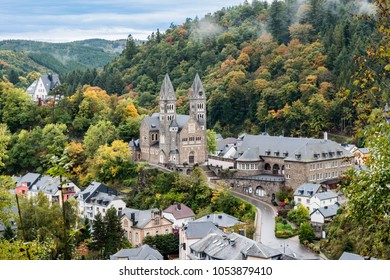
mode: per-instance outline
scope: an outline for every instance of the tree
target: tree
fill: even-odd
[[[169,254],[177,253],[179,249],[179,240],[178,236],[177,236],[172,233],[168,234],[162,235],[149,236],[145,236],[143,243],[146,244],[160,252],[164,257],[166,259]]]
[[[6,225],[8,225],[10,221],[9,220],[14,216],[12,211],[12,207],[15,203],[14,199],[11,193],[10,194],[10,190],[14,188],[15,184],[13,179],[10,177],[2,175],[0,175],[0,223],[2,223]]]
[[[313,228],[310,224],[309,222],[305,222],[300,226],[299,233],[299,237],[300,243],[305,244],[303,243],[309,242],[307,243],[312,243],[315,237],[314,229]]]
[[[367,170],[350,170],[346,176],[346,180],[344,182],[343,191],[348,197],[346,218],[352,221],[361,228],[365,228],[369,230],[365,235],[359,237],[364,239],[364,245],[360,250],[359,254],[386,259],[390,257],[390,250],[388,250],[390,243],[390,219],[389,215],[390,211],[390,138],[390,123],[383,122],[364,132],[367,138],[365,146],[370,148],[370,156],[366,163]]]
[[[0,168],[5,166],[4,161],[8,158],[7,151],[7,147],[11,139],[11,137],[10,133],[6,124],[1,123],[0,126]]]
[[[310,220],[309,210],[304,206],[301,204],[299,204],[297,208],[298,209],[291,210],[289,211],[287,216],[289,220],[296,224],[298,226],[306,222],[309,222]]]
[[[125,179],[126,177],[124,173],[126,170],[127,164],[130,163],[130,150],[127,143],[126,143],[121,140],[116,140],[110,145],[101,145],[97,150],[94,156],[87,160],[88,166],[88,173],[89,177],[106,183],[112,181],[116,179]]]
[[[208,129],[207,130],[206,134],[207,140],[207,147],[208,153],[210,153],[212,154],[216,152],[217,145],[216,132],[214,130]]]
[[[98,251],[101,258],[107,259],[122,248],[124,236],[124,231],[121,225],[120,220],[118,216],[115,208],[108,209],[104,218],[102,216],[99,212],[95,217],[92,227],[92,242],[91,246],[94,250]]]
[[[290,24],[290,20],[288,16],[287,9],[285,2],[283,1],[274,0],[271,5],[269,10],[268,29],[274,38],[280,43],[288,44],[289,39],[289,35],[288,28]]]
[[[109,121],[102,120],[95,125],[90,126],[85,134],[84,141],[84,149],[88,157],[92,157],[99,147],[99,146],[109,144],[115,139],[117,134],[115,126]]]
[[[37,111],[37,106],[32,100],[30,96],[21,89],[14,88],[10,88],[5,90],[3,94],[0,97],[1,113],[2,121],[7,124],[12,133],[21,129],[27,129],[32,125],[36,124],[38,114]]]
[[[104,251],[104,257],[109,260],[110,255],[114,254],[122,248],[123,240],[125,238],[124,231],[121,224],[120,219],[115,208],[108,209],[104,218],[105,225],[106,231]]]

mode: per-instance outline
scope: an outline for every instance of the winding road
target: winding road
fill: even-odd
[[[277,214],[273,207],[255,198],[236,192],[231,192],[236,196],[254,205],[258,210],[257,220],[256,222],[257,224],[255,236],[256,241],[259,241],[263,244],[273,248],[278,249],[282,252],[288,255],[294,256],[298,259],[306,259],[304,260],[315,259],[317,260],[322,259],[319,255],[314,253],[299,243],[299,241],[297,237],[286,239],[282,239],[276,238],[274,234],[275,224],[275,219],[274,219]]]

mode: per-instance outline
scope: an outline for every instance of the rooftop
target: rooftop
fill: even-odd
[[[242,224],[243,223],[239,221],[239,219],[227,214],[223,213],[218,213],[220,214],[209,214],[202,217],[198,219],[193,221],[194,222],[211,222],[217,226],[218,227],[226,228],[228,227],[232,227],[238,224]]]
[[[163,257],[160,252],[150,247],[149,245],[145,244],[140,247],[131,249],[123,249],[119,251],[115,254],[110,256],[110,260],[163,260]]]
[[[175,204],[170,206],[164,210],[163,211],[163,212],[172,214],[176,220],[192,217],[196,216],[195,215],[191,208],[190,208],[184,204],[180,203],[179,204]]]

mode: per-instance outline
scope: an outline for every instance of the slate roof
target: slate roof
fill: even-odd
[[[214,259],[225,260],[244,260],[249,256],[267,259],[272,258],[276,258],[282,255],[280,252],[267,246],[235,233],[223,233],[211,233],[200,240],[191,245],[190,248],[196,252],[202,252]]]
[[[135,224],[133,224],[133,226],[139,228],[143,228],[151,221],[153,217],[153,213],[159,212],[160,211],[156,208],[145,210],[141,210],[129,208],[124,208],[122,212],[122,217],[125,216],[129,219],[131,220],[132,215],[130,214],[134,214]]]
[[[143,119],[146,124],[149,131],[159,131],[159,122],[160,124],[159,117],[159,113],[155,113],[150,117],[146,117]],[[177,114],[176,117],[176,122],[179,129],[180,130],[183,128],[190,118],[190,116],[188,115],[181,115]]]
[[[184,227],[184,230],[185,234],[188,239],[200,239],[206,236],[211,232],[223,232],[218,229],[214,223],[210,222],[198,222],[190,221],[192,222],[188,222]]]
[[[347,252],[343,252],[339,259],[340,260],[365,260],[365,258],[359,255],[352,253]]]
[[[364,154],[369,154],[370,153],[370,149],[368,148],[358,148],[359,151]]]
[[[91,203],[92,198],[96,197],[99,193],[103,193],[116,196],[117,195],[117,191],[99,182],[94,181],[85,189],[78,194],[75,195],[75,199],[82,195],[82,200],[87,203]]]
[[[248,148],[247,150],[243,152],[243,153],[237,160],[237,161],[252,162],[257,162],[261,160],[259,156],[258,150],[257,152],[256,150],[258,149],[254,149]]]
[[[193,221],[194,222],[211,222],[217,226],[218,227],[227,228],[225,227],[230,227],[243,223],[239,221],[239,219],[232,216],[224,213],[219,213],[221,214],[209,214],[202,217]]]
[[[180,204],[175,204],[170,206],[164,210],[163,211],[163,212],[172,214],[176,220],[192,217],[196,216],[195,215],[192,209],[185,205],[186,204],[178,203]]]
[[[353,157],[353,155],[336,142],[329,140],[306,138],[300,138],[277,136],[271,136],[266,134],[256,135],[246,134],[240,137],[242,139],[237,152],[238,154],[237,158],[242,155],[243,152],[249,148],[253,149],[257,148],[260,156],[268,156],[284,158],[287,161],[292,161],[309,162],[317,160],[333,158]]]
[[[337,214],[337,210],[341,207],[337,204],[327,206],[318,208],[313,211],[312,214],[318,211],[321,213],[324,218],[329,218],[335,216]]]
[[[298,196],[311,197],[315,195],[317,193],[321,186],[321,184],[305,183],[304,183],[297,188],[294,193],[294,196]]]
[[[44,176],[40,176],[29,188],[29,191],[34,192],[43,192],[47,194],[53,195],[59,191],[60,183],[60,177],[54,177],[47,175],[42,175]],[[64,179],[62,180],[66,182],[64,185],[65,186],[73,182],[66,178],[62,178]]]
[[[16,186],[20,186],[22,184],[20,183],[26,182],[28,187],[30,187],[38,180],[41,175],[42,174],[36,173],[28,173],[23,176],[16,179]]]
[[[40,79],[42,79],[43,84],[47,93],[55,87],[60,84],[60,80],[58,74],[48,74],[46,75],[42,75],[41,74]],[[29,87],[28,86],[27,93],[32,94],[34,94],[38,83],[39,78],[38,80],[34,81]]]
[[[218,151],[222,151],[227,147],[228,147],[237,143],[237,139],[235,138],[230,137],[228,138],[223,139],[221,138],[217,138],[217,146],[216,150]]]
[[[315,194],[315,195],[320,201],[334,198],[337,198],[338,195],[335,192],[331,191],[325,191],[327,192],[323,192]]]
[[[126,258],[126,259],[131,260],[163,260],[163,257],[160,252],[150,247],[149,245],[145,244],[140,247],[131,249],[123,249],[119,251],[115,254],[110,256],[110,260],[122,260]]]
[[[163,82],[161,86],[159,97],[160,100],[176,100],[175,92],[172,84],[168,74],[166,74],[164,78]]]

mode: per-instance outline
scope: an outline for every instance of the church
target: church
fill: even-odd
[[[207,159],[206,128],[206,94],[198,74],[196,74],[194,81],[189,91],[189,97],[190,115],[181,115],[176,113],[176,94],[168,74],[166,74],[159,94],[159,112],[143,119],[140,129],[139,150],[140,148],[140,160],[165,166],[172,169],[180,169],[180,167],[190,167],[196,164],[204,163]]]

